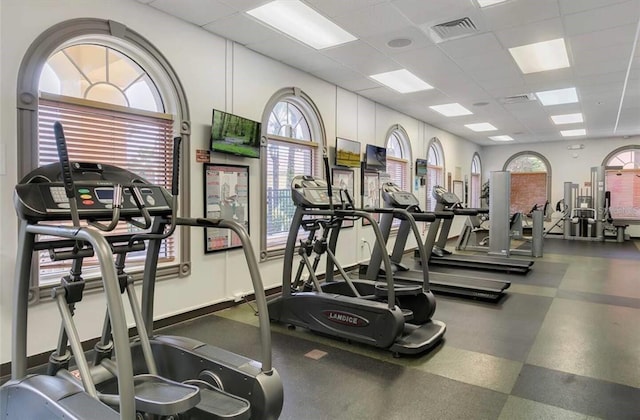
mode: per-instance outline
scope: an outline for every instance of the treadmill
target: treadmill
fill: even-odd
[[[506,281],[429,271],[428,275],[430,290],[437,293],[491,301],[498,301],[504,294],[506,289],[510,287],[510,282]],[[420,208],[418,199],[410,192],[401,190],[396,184],[390,182],[382,185],[381,190],[385,206],[396,209],[404,209],[411,214],[416,221],[429,222],[433,223],[437,220],[451,220],[454,216],[453,212],[443,211],[432,213],[423,212]],[[392,264],[394,280],[400,283],[420,283],[427,268],[426,263],[421,270],[412,269],[401,263],[410,230],[409,221],[400,217],[400,224],[392,253],[390,257]],[[360,273],[366,278],[372,280],[382,277],[386,274],[382,264],[382,249],[376,243],[369,263],[361,264]],[[391,229],[395,214],[389,213],[382,213],[380,221],[380,229],[386,242],[389,238]]]
[[[447,266],[461,268],[500,271],[510,273],[527,274],[533,264],[533,260],[527,259],[517,259],[497,256],[458,254],[445,249],[453,219],[453,218],[439,218],[431,225],[424,243],[425,249],[428,255],[428,261],[431,266]],[[472,208],[461,208],[460,199],[453,193],[446,191],[442,186],[434,186],[432,195],[436,200],[436,211],[451,211],[454,215],[471,216],[479,214],[481,210]]]

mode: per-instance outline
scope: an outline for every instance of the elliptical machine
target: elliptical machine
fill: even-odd
[[[391,271],[391,264],[388,253],[382,256],[388,274],[383,281],[352,279],[335,258],[336,246],[342,222],[347,219],[366,219],[371,223],[377,242],[385,243],[377,223],[369,212],[354,209],[342,203],[334,205],[331,183],[311,176],[296,176],[292,181],[292,198],[296,206],[284,254],[282,294],[269,302],[269,314],[272,320],[291,325],[304,327],[317,332],[390,350],[397,356],[401,354],[417,354],[429,350],[441,340],[446,328],[445,324],[431,318],[435,310],[435,299],[428,289],[424,290],[422,286],[395,286]],[[327,262],[326,282],[321,283],[315,273],[321,257],[326,255]],[[297,252],[301,259],[296,275],[293,277],[294,256]],[[297,246],[300,227],[310,235]],[[305,267],[310,275],[308,281],[302,282],[301,275]],[[338,269],[343,280],[333,279],[333,267]],[[383,212],[392,210],[376,209]]]
[[[33,171],[16,186],[14,201],[20,221],[20,232],[14,302],[12,365],[12,379],[0,388],[0,403],[6,418],[131,419],[137,416],[171,418],[175,415],[190,419],[276,419],[281,411],[283,398],[282,384],[277,373],[271,366],[271,348],[265,297],[255,259],[245,229],[236,223],[222,220],[177,218],[179,139],[174,142],[174,158],[172,194],[128,171],[109,165],[70,162],[61,125],[57,122],[54,127],[61,163],[44,166]],[[150,243],[146,264],[156,263],[160,243],[178,224],[194,226],[213,226],[232,229],[239,234],[247,257],[260,315],[263,359],[261,363],[203,343],[180,337],[149,338],[152,322],[154,269],[146,269],[143,304],[148,314],[142,315],[130,276],[123,270],[126,253],[143,250],[147,239]],[[28,289],[33,251],[48,250],[55,260],[72,260],[72,270],[53,291],[63,320],[59,343],[51,357],[46,375],[26,375],[26,336]],[[83,260],[94,255],[98,258],[106,295],[108,311],[101,340],[96,347],[93,364],[86,359],[72,318],[75,304],[82,300],[84,284],[81,274]],[[128,295],[139,336],[133,346],[129,341],[121,297],[125,291]],[[120,220],[143,228],[151,228],[151,232],[106,236],[99,231],[112,232]],[[72,220],[74,227],[41,225],[41,221]],[[79,372],[80,381],[69,370],[72,355],[66,350],[69,343]],[[75,200],[76,193],[91,196],[80,201]],[[35,235],[50,235],[55,239],[41,240]],[[80,227],[80,219],[86,220],[90,227]],[[132,218],[144,218],[143,223]]]

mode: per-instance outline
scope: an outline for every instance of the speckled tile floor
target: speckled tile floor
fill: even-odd
[[[281,419],[386,419],[640,419],[640,249],[638,242],[614,243],[586,243],[546,239],[544,257],[536,260],[531,273],[525,276],[496,274],[495,278],[507,278],[513,282],[507,296],[496,304],[439,296],[435,318],[448,324],[444,342],[430,352],[421,356],[394,358],[390,352],[334,339],[300,329],[292,330],[283,325],[272,324],[274,364],[284,381],[285,399]],[[162,331],[192,337],[255,358],[259,357],[257,319],[248,305],[245,304]],[[304,356],[313,349],[327,353],[316,359]]]

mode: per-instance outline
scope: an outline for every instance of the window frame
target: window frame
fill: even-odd
[[[442,166],[427,164],[427,181],[426,185],[425,208],[426,211],[433,211],[435,208],[435,203],[430,207],[431,200],[433,200],[431,191],[433,187],[430,183],[430,170],[436,168],[440,170],[441,178],[441,184],[444,184],[446,171],[444,151],[440,140],[436,137],[432,137],[427,144],[426,160],[429,161],[430,154],[432,149],[435,150],[437,160],[442,162],[437,162]]]
[[[508,171],[508,167],[511,162],[521,157],[530,155],[535,157],[542,161],[546,167],[547,171],[546,172],[547,176],[546,177],[546,201],[551,204],[551,196],[552,174],[552,170],[551,165],[548,159],[543,155],[539,153],[534,151],[526,150],[514,154],[507,159],[504,164],[502,170],[504,171]],[[550,214],[546,216],[546,220],[550,220]]]
[[[296,87],[286,87],[274,93],[265,106],[262,117],[261,147],[264,149],[262,155],[266,156],[269,138],[273,138],[276,141],[302,145],[316,148],[314,167],[320,168],[322,158],[327,155],[326,142],[326,133],[323,120],[317,107],[310,97],[303,91]],[[311,135],[310,142],[268,134],[268,123],[271,113],[277,104],[284,101],[290,102],[298,107],[307,121]],[[268,232],[266,211],[262,211],[260,217],[260,262],[276,258],[281,258],[284,254],[285,246],[275,248],[267,246],[267,238]],[[261,185],[261,208],[266,209],[267,203],[267,195],[268,163],[267,159],[260,159]],[[324,172],[319,170],[318,176],[324,178]]]
[[[398,124],[396,124],[389,129],[386,136],[385,148],[387,149],[387,171],[392,181],[396,183],[401,189],[409,191],[411,190],[412,157],[411,146],[408,135],[402,126]],[[390,161],[398,164],[402,173],[401,183],[399,185],[394,178],[393,180],[393,175],[388,169]],[[397,141],[399,147],[400,157],[394,156],[389,153],[389,146],[392,141]],[[397,231],[401,221],[398,219],[394,219],[392,223],[392,233]]]
[[[470,172],[469,197],[467,205],[473,208],[481,208],[482,183],[482,162],[479,154],[476,151],[473,156],[471,161]],[[473,187],[474,183],[473,179],[477,176],[478,180],[477,186],[478,192]],[[473,202],[474,194],[476,198],[477,196],[477,201]],[[478,172],[474,172],[477,168]]]
[[[636,162],[634,159],[634,168],[626,168],[618,169],[620,165],[613,165],[614,162],[610,161],[616,158],[622,153],[632,151],[640,153],[640,145],[626,145],[615,149],[612,151],[603,159],[602,164],[605,170],[605,191],[609,191],[610,187],[607,182],[609,174],[614,172],[617,174],[623,174],[629,172],[636,173],[636,177],[640,171],[640,161]],[[628,215],[622,216],[623,218],[637,220],[636,216],[632,214],[631,216]],[[632,201],[636,198],[634,195]],[[614,209],[613,205],[611,208]]]
[[[56,51],[76,43],[96,43],[114,48],[130,57],[150,75],[164,99],[165,112],[175,115],[174,131],[179,131],[183,141],[182,156],[190,156],[189,145],[190,130],[189,111],[185,93],[177,76],[169,62],[149,41],[123,24],[114,21],[91,18],[80,18],[69,20],[56,24],[39,35],[28,48],[22,60],[18,74],[17,93],[17,108],[18,168],[19,180],[38,166],[38,117],[40,76],[47,59]],[[191,267],[190,258],[190,232],[188,227],[180,227],[179,232],[179,245],[176,263],[158,269],[157,278],[171,278],[189,276]],[[190,159],[182,159],[180,183],[180,209],[183,214],[190,214],[190,201],[188,191],[190,191]],[[32,275],[29,294],[31,303],[35,303],[43,299],[50,298],[50,286],[39,286],[38,270],[32,270]],[[142,280],[142,272],[135,271],[132,275],[135,281]],[[95,284],[87,287],[100,287],[97,279]],[[33,264],[37,264],[36,257]]]

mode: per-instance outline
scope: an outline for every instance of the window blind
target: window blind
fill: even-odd
[[[610,210],[613,217],[640,219],[640,169],[633,170],[606,171],[606,189],[611,192],[611,199]]]
[[[125,112],[90,101],[65,101],[63,96],[60,100],[41,98],[39,104],[38,129],[39,133],[38,150],[38,162],[40,166],[59,161],[53,131],[53,123],[58,120],[64,127],[68,150],[72,161],[98,162],[115,165],[134,172],[152,183],[170,188],[172,173],[172,147],[173,121],[164,114],[154,116],[147,112],[138,114],[133,110]],[[51,262],[46,252],[41,252],[39,260],[40,266],[40,285],[56,282],[70,269],[70,262]],[[175,235],[163,241],[160,257],[160,262],[172,262],[176,256],[176,240]],[[138,267],[143,265],[146,251],[128,254],[127,267]],[[97,273],[97,261],[93,258],[84,260],[83,274]],[[120,223],[111,234],[131,233],[137,229],[126,223]]]
[[[298,175],[312,175],[317,176],[322,173],[319,166],[319,160],[316,155],[317,144],[312,142],[291,141],[269,137],[266,156],[267,160],[266,198],[267,249],[272,250],[284,248],[295,209],[291,196],[291,180]]]
[[[387,164],[386,169],[387,173],[389,173],[391,180],[403,190],[408,190],[408,185],[407,174],[408,162],[403,159],[392,157],[387,156]],[[394,219],[391,227],[395,228],[399,227],[401,221],[398,219]]]

